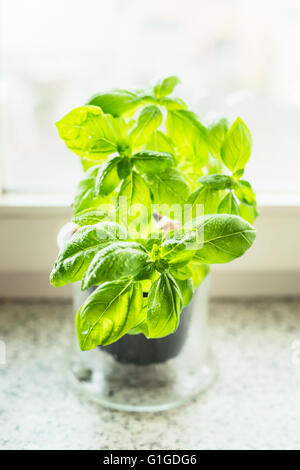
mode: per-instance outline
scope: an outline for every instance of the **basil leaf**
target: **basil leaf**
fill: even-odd
[[[132,206],[139,204],[148,210],[146,215],[146,211],[142,219],[141,223],[146,222],[151,219],[151,197],[149,189],[143,177],[133,170],[128,177],[122,182],[118,196],[117,200],[117,204],[116,208],[119,219],[125,225],[134,219],[135,217],[131,210]]]
[[[227,168],[234,172],[240,169],[244,169],[245,166],[249,159],[251,155],[252,147],[252,138],[249,130],[241,118],[237,118],[226,135],[221,148],[221,156],[223,161]]]
[[[79,213],[75,216],[72,218],[73,222],[80,226],[90,225],[94,225],[98,223],[103,220],[114,220],[115,215],[108,211],[102,210],[91,210],[87,209]]]
[[[203,214],[209,214],[216,213],[219,204],[221,200],[222,195],[219,190],[214,190],[208,185],[204,185],[194,191],[187,200],[187,204],[191,206],[187,208],[185,215],[185,221],[187,221]]]
[[[60,252],[50,275],[50,282],[56,287],[81,280],[84,274],[88,268],[91,261],[98,251],[106,246],[116,239],[127,239],[127,231],[118,224],[111,222],[101,222],[96,225],[82,227],[78,229],[72,237],[65,245]]]
[[[218,157],[220,156],[221,148],[223,142],[226,135],[228,131],[229,125],[228,120],[225,118],[221,118],[220,120],[212,124],[208,127],[207,135],[208,137],[209,147],[211,152],[214,156]]]
[[[172,110],[176,110],[187,109],[187,105],[182,99],[178,98],[171,98],[167,97],[169,98],[164,98],[160,100],[160,104],[166,107],[166,109],[172,111]]]
[[[196,161],[194,157],[189,157],[182,159],[179,160],[178,156],[178,168],[184,175],[191,188],[194,190],[199,187],[198,182],[199,176],[200,178],[203,174],[203,168],[201,164],[200,164],[198,160]]]
[[[259,214],[256,205],[250,205],[245,203],[241,203],[239,208],[240,214],[241,217],[245,220],[251,224],[253,223],[255,219]]]
[[[140,152],[135,154],[132,159],[136,169],[142,173],[154,173],[163,171],[175,165],[175,161],[173,156],[169,153],[157,152],[148,150],[144,150]]]
[[[144,336],[146,336],[148,335],[148,331],[147,324],[146,320],[145,320],[140,323],[140,324],[133,328],[128,332],[128,334],[133,335],[140,334],[144,334]]]
[[[189,186],[184,177],[180,171],[174,168],[170,168],[161,173],[160,173],[146,175],[146,179],[149,184],[153,197],[154,203],[161,204],[167,204],[171,206],[173,204],[181,204],[181,205],[185,203],[190,194],[190,190]]]
[[[95,178],[89,175],[80,181],[77,188],[77,193],[74,199],[73,204],[73,210],[75,216],[86,209],[93,208],[97,208],[100,198],[95,198],[94,191]]]
[[[193,283],[191,279],[180,280],[180,279],[175,278],[175,280],[180,291],[183,301],[183,306],[186,307],[191,301],[193,297],[194,291],[193,287]]]
[[[202,218],[200,222],[194,219],[184,226],[188,229],[194,227],[203,232],[203,241],[202,245],[197,251],[194,259],[202,263],[213,264],[225,263],[239,257],[244,254],[254,241],[256,234],[254,227],[240,217],[235,215],[219,214],[214,215],[207,215]]]
[[[170,266],[170,274],[176,279],[177,283],[181,280],[183,281],[188,279],[192,279],[193,288],[196,289],[201,283],[209,272],[209,265],[201,263],[192,259],[186,265],[182,266],[176,266],[174,267]]]
[[[244,219],[250,223],[253,223],[255,219],[259,214],[257,208],[256,197],[254,192],[249,182],[245,180],[240,180],[236,185],[234,190],[235,194],[241,203],[239,208],[240,216]]]
[[[153,132],[148,141],[145,147],[148,150],[150,150],[158,152],[165,152],[173,154],[174,152],[174,147],[172,142],[170,138],[160,130],[156,130],[158,131]]]
[[[143,241],[143,243],[147,250],[150,251],[152,250],[154,245],[156,245],[156,247],[159,247],[160,246],[162,242],[164,237],[164,233],[162,231],[160,232],[151,232],[149,236]]]
[[[140,96],[133,92],[128,91],[119,89],[114,89],[106,93],[100,94],[96,94],[90,98],[87,104],[97,106],[101,108],[104,113],[117,117],[127,113],[132,113],[142,104],[142,100]]]
[[[64,141],[69,149],[76,154],[82,157],[86,157],[90,160],[97,160],[102,159],[117,151],[121,138],[119,134],[119,124],[114,122],[114,118],[110,115],[105,115],[101,109],[95,106],[83,106],[73,110],[56,123],[60,136]]]
[[[132,146],[136,148],[145,145],[151,135],[161,124],[163,119],[162,114],[160,110],[157,106],[153,105],[149,105],[142,110],[138,118],[137,124],[132,130],[130,134],[130,141]]]
[[[221,159],[214,158],[212,155],[209,155],[206,168],[207,168],[209,176],[211,174],[219,174],[223,172],[223,168],[224,166],[221,160]],[[202,170],[203,172],[203,167]]]
[[[148,333],[147,338],[158,338],[166,336],[176,331],[179,324],[180,314],[183,307],[183,299],[176,281],[169,274],[161,274],[159,278],[153,283],[150,289],[148,297],[147,322]]]
[[[101,284],[102,282],[121,279],[125,277],[138,280],[149,278],[151,271],[152,262],[143,246],[137,243],[131,242],[116,242],[100,250],[94,258],[85,274],[82,284],[82,289],[86,289],[92,286]]]
[[[99,160],[90,160],[85,157],[81,157],[81,164],[84,171],[85,173],[93,167],[98,165],[102,163],[103,159],[101,156]]]
[[[111,158],[99,168],[95,182],[95,187],[94,189],[96,197],[97,195],[105,196],[111,193],[120,183],[120,179],[118,173],[118,165],[121,161],[123,157],[117,156]]]
[[[195,289],[200,285],[205,278],[209,272],[210,269],[208,264],[204,264],[193,260],[187,265],[191,270],[192,272],[192,276],[193,288]]]
[[[190,111],[184,110],[179,110],[177,111],[169,111],[166,120],[166,126],[168,134],[174,143],[179,152],[186,156],[191,155],[196,156],[204,161],[208,156],[208,144],[207,139],[208,139],[206,127],[202,125],[198,119],[197,115]]]
[[[117,170],[118,176],[120,180],[127,178],[130,174],[132,167],[131,159],[130,159],[127,157],[123,157],[117,166]]]
[[[236,184],[235,189],[235,194],[239,200],[243,203],[251,205],[252,204],[256,205],[256,199],[255,194],[249,182],[245,180],[241,180]]]
[[[235,182],[232,177],[227,175],[221,174],[212,174],[210,175],[201,177],[198,181],[202,184],[205,185],[209,186],[211,190],[221,190],[230,189],[234,187],[236,183]]]
[[[239,215],[239,207],[237,202],[232,192],[233,191],[229,191],[224,198],[223,198],[218,207],[218,213],[231,214],[235,215]]]
[[[237,170],[237,171],[233,173],[233,177],[237,179],[240,179],[243,175],[245,170],[244,169],[241,169]]]
[[[132,328],[133,328],[143,321],[145,314],[142,308],[143,304],[143,297],[141,285],[130,280],[120,280],[103,283],[95,292],[91,294],[78,311],[76,318],[76,325],[79,344],[82,351],[90,350],[99,345],[107,345],[113,343],[123,336]]]
[[[180,83],[181,83],[178,77],[176,76],[171,76],[159,81],[154,87],[154,92],[157,99],[163,98],[168,95],[172,93],[175,87]]]
[[[189,262],[187,265],[181,266],[170,267],[170,273],[177,281],[180,280],[184,280],[188,279],[192,277],[192,270]]]
[[[184,231],[182,229],[173,232],[171,237],[167,239],[161,244],[160,253],[161,258],[162,258],[168,262],[170,266],[175,265],[181,265],[185,264],[192,259],[196,252],[196,240],[196,231],[188,230]]]
[[[112,201],[111,196],[101,197],[103,196],[95,196],[94,191],[96,176],[100,166],[98,166],[93,168],[88,171],[86,177],[80,181],[77,189],[77,193],[73,201],[72,207],[74,216],[76,216],[87,210],[97,210],[101,205],[101,210],[106,210],[105,205],[109,205],[110,207]]]

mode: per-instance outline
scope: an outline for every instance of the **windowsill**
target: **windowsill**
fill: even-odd
[[[70,288],[55,289],[49,285],[48,279],[50,270],[57,255],[56,237],[59,229],[72,218],[71,204],[72,195],[52,195],[8,194],[0,197],[0,257],[1,261],[0,274],[0,296],[19,297],[45,297],[70,296]],[[239,296],[290,296],[299,295],[300,275],[300,255],[299,244],[300,222],[300,195],[262,195],[258,196],[260,215],[254,224],[258,232],[254,246],[242,257],[229,264],[212,266],[212,295],[232,297]]]
[[[64,359],[72,341],[75,337],[70,303],[24,302],[13,302],[1,305],[1,338],[7,345],[7,363],[2,370],[4,377],[1,384],[0,397],[2,405],[1,425],[2,449],[96,449],[100,458],[98,449],[135,449],[151,449],[155,452],[164,449],[220,449],[229,450],[238,449],[251,450],[255,449],[282,450],[299,449],[298,405],[300,382],[300,365],[297,345],[300,337],[299,301],[260,300],[254,299],[250,302],[215,301],[210,304],[209,317],[209,343],[215,354],[220,372],[216,384],[188,405],[171,412],[147,414],[122,413],[106,410],[85,399],[78,399],[66,385],[66,366]]]
[[[71,215],[71,205],[73,197],[72,194],[41,194],[19,193],[13,193],[3,194],[0,198],[0,217],[2,216],[22,214],[22,217],[26,217],[26,215],[38,215],[39,213],[44,216],[49,215]],[[258,194],[257,197],[260,215],[277,212],[279,216],[289,213],[299,213],[300,209],[300,193],[298,194]]]
[[[0,198],[0,216],[15,216],[24,218],[28,216],[40,216],[42,217],[61,216],[65,215],[71,218],[71,211],[72,195],[64,194],[40,194],[14,193],[9,194],[3,194]]]

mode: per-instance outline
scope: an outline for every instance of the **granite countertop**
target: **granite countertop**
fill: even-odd
[[[0,449],[198,449],[300,449],[300,300],[265,300],[212,301],[210,308],[210,328],[211,344],[216,356],[220,373],[214,385],[206,392],[184,407],[167,412],[136,414],[106,410],[73,392],[66,381],[65,366],[66,351],[73,334],[73,317],[71,311],[71,304],[62,302],[1,302],[0,307],[0,339],[6,343],[7,365],[0,365]]]

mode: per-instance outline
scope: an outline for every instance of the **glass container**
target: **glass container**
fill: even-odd
[[[80,351],[76,337],[70,361],[72,383],[78,390],[103,406],[115,409],[140,412],[164,410],[179,406],[197,395],[208,387],[212,382],[216,373],[215,361],[208,347],[207,324],[207,316],[209,292],[209,278],[208,276],[198,288],[191,303],[181,313],[180,325],[175,333],[167,337],[159,339],[148,339],[141,335],[126,335],[114,344],[105,347],[99,346],[91,351]],[[91,291],[81,291],[79,283],[75,283],[73,288],[74,314],[79,308]]]

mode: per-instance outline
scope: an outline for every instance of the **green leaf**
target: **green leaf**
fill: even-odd
[[[152,338],[157,338],[164,337],[176,331],[179,324],[180,314],[183,307],[183,301],[181,293],[175,280],[169,274],[161,274],[159,278],[153,283],[149,292],[148,300],[147,319],[147,324],[148,332],[147,337]]]
[[[220,120],[212,124],[208,127],[207,136],[210,149],[211,153],[215,156],[218,157],[220,156],[221,148],[223,142],[226,135],[228,131],[229,125],[228,120],[225,118],[221,118]]]
[[[182,280],[175,278],[175,280],[180,291],[183,301],[183,306],[186,307],[191,301],[193,297],[194,292],[193,285],[193,280],[189,279]]]
[[[90,225],[94,225],[98,223],[103,220],[114,220],[114,214],[108,211],[102,210],[91,210],[87,209],[79,213],[72,219],[74,223],[75,223],[80,226]]]
[[[148,278],[153,270],[151,271],[152,262],[143,246],[134,242],[116,242],[100,250],[94,258],[85,274],[82,284],[82,288],[86,289],[92,286],[98,285],[106,281],[109,281],[121,279],[125,277],[136,280],[140,280]]]
[[[118,173],[118,164],[122,161],[122,157],[116,156],[111,158],[106,162],[99,168],[95,182],[95,195],[105,196],[111,193],[120,183],[120,179]]]
[[[179,266],[183,265],[187,263],[192,259],[195,254],[196,232],[191,230],[180,229],[176,231],[172,232],[170,238],[167,238],[161,245],[160,252],[160,256],[169,263],[170,267],[173,266]]]
[[[69,149],[76,154],[91,160],[96,160],[103,159],[109,155],[117,151],[118,147],[121,143],[121,137],[119,131],[119,123],[115,121],[111,115],[105,115],[101,109],[95,106],[83,106],[73,110],[56,123],[60,136],[65,142]]]
[[[105,204],[110,202],[110,198],[108,199],[104,199],[100,196],[95,196],[94,192],[95,180],[96,179],[95,174],[98,170],[99,166],[88,171],[87,175],[84,179],[79,182],[76,195],[73,202],[73,209],[74,217],[86,210],[97,210],[101,204]]]
[[[200,178],[203,174],[203,167],[201,163],[193,157],[181,158],[177,153],[178,168],[184,175],[192,190],[194,190],[199,187],[198,182],[199,176]]]
[[[256,205],[256,197],[254,192],[249,182],[245,180],[241,180],[236,184],[235,189],[235,194],[239,200],[243,203],[251,205]]]
[[[55,124],[58,129],[59,135],[64,141],[68,148],[77,155],[84,157],[90,160],[96,160],[103,159],[117,150],[121,140],[119,133],[119,126],[114,121],[112,116],[103,114],[102,110],[94,106],[82,106],[79,108],[74,109],[63,118]]]
[[[214,158],[210,153],[208,160],[206,164],[206,169],[209,175],[212,174],[219,174],[223,172],[224,165],[223,164],[221,160],[221,159]]]
[[[193,288],[195,289],[199,286],[208,274],[210,269],[208,264],[204,264],[193,260],[187,265],[191,270],[192,272],[192,276]]]
[[[211,190],[221,190],[230,189],[234,187],[236,183],[235,182],[232,177],[227,175],[221,174],[209,174],[211,175],[201,177],[198,181],[202,184],[205,185],[209,186]]]
[[[134,164],[136,168],[139,172],[149,174],[147,173],[152,173],[161,172],[175,165],[175,161],[173,156],[169,153],[157,152],[148,150],[144,150],[135,154],[132,158]]]
[[[160,99],[172,93],[175,87],[180,83],[181,83],[178,77],[176,76],[171,76],[159,81],[154,87],[154,92],[157,99]]]
[[[216,213],[217,209],[222,197],[222,193],[218,190],[214,190],[208,185],[204,185],[192,192],[186,203],[191,206],[187,208],[185,215],[185,222],[198,216],[205,214],[209,214]]]
[[[231,214],[235,215],[239,215],[239,207],[237,202],[232,192],[233,191],[229,191],[224,198],[223,198],[218,207],[218,213]]]
[[[244,169],[246,164],[251,156],[252,146],[252,138],[249,130],[241,118],[237,118],[226,135],[221,148],[221,156],[223,161],[227,168],[234,172],[238,171],[240,169]]]
[[[171,98],[167,97],[169,98],[164,98],[160,100],[160,104],[166,107],[166,109],[172,111],[184,109],[187,109],[187,105],[182,99],[178,98]]]
[[[202,282],[209,272],[209,265],[201,263],[193,259],[191,259],[188,263],[183,266],[170,266],[170,273],[175,279],[180,287],[178,281],[183,281],[188,279],[192,279],[193,288],[196,289]]]
[[[198,250],[194,259],[202,263],[213,264],[225,263],[233,260],[244,254],[254,241],[256,234],[254,227],[240,217],[235,215],[219,214],[214,215],[207,215],[201,218],[200,222],[194,219],[186,224],[187,229],[194,227],[203,235],[203,241],[202,245]]]
[[[131,159],[127,157],[123,157],[119,163],[118,162],[117,170],[118,176],[120,180],[122,180],[128,177],[130,174],[132,168],[132,164]]]
[[[135,148],[141,147],[146,144],[149,138],[152,134],[161,124],[163,119],[162,114],[160,110],[157,106],[153,105],[149,105],[142,110],[138,118],[137,124],[132,130],[130,134],[130,139],[131,145]]]
[[[146,223],[151,217],[151,205],[152,201],[149,189],[143,177],[133,170],[128,177],[122,182],[118,196],[117,200],[117,204],[116,208],[119,219],[125,226],[133,220],[135,219],[135,214],[132,213],[132,206],[137,205],[143,206],[147,211],[142,218],[141,223]]]
[[[94,190],[95,178],[89,175],[80,181],[77,188],[77,193],[73,201],[73,209],[74,215],[76,215],[84,210],[88,209],[92,206],[94,208],[98,206],[98,201],[95,200]]]
[[[100,165],[103,161],[103,157],[99,157],[101,158],[98,160],[90,160],[84,157],[82,157],[81,160],[81,164],[84,171],[85,172],[86,172],[93,167],[96,166]]]
[[[146,248],[149,252],[152,250],[154,245],[156,245],[156,247],[159,247],[161,244],[164,238],[164,234],[161,230],[160,232],[152,232],[148,235],[146,239],[140,241],[140,243],[143,243]]]
[[[249,182],[245,180],[241,180],[236,183],[235,189],[235,194],[241,203],[239,209],[241,217],[250,223],[253,223],[255,219],[259,214],[257,208],[256,196]]]
[[[178,151],[185,156],[196,156],[204,162],[207,158],[209,149],[208,144],[207,130],[205,126],[202,125],[197,116],[197,115],[190,111],[184,110],[180,110],[176,111],[169,111],[166,120],[166,126],[168,134],[174,143]]]
[[[165,152],[173,154],[174,152],[174,147],[172,142],[170,138],[160,130],[156,130],[150,137],[147,143],[145,149],[150,150],[158,152]]]
[[[80,348],[84,351],[92,349],[99,345],[107,345],[116,341],[127,333],[132,328],[133,328],[143,321],[145,314],[142,308],[143,304],[143,295],[141,285],[130,280],[118,280],[104,283],[92,294],[88,298],[77,312],[76,321],[77,334]]]
[[[110,114],[115,117],[117,117],[129,113],[133,113],[142,103],[141,97],[137,94],[133,92],[128,91],[119,89],[114,89],[106,93],[100,94],[96,94],[89,100],[87,104],[97,106],[101,108],[105,114]]]
[[[50,275],[50,282],[56,287],[81,280],[94,256],[96,255],[98,251],[111,243],[117,239],[127,239],[127,231],[118,224],[111,222],[101,222],[96,225],[86,226],[79,228],[72,237],[65,245],[60,252]]]
[[[185,203],[190,194],[190,190],[189,186],[184,177],[180,171],[174,168],[169,168],[163,172],[151,175],[147,175],[146,179],[149,184],[153,197],[154,203],[159,204],[167,204],[171,206],[173,204],[181,204],[181,205]]]
[[[148,332],[146,319],[140,323],[140,324],[133,328],[128,332],[128,334],[133,335],[140,334],[144,334],[144,336],[147,336]]]
[[[248,222],[252,224],[256,218],[259,214],[256,205],[249,205],[245,203],[241,203],[239,208],[240,214],[241,217]]]
[[[176,266],[174,267],[170,266],[170,273],[177,281],[179,280],[183,280],[190,279],[192,276],[192,270],[189,262],[188,264]]]
[[[237,170],[237,171],[233,173],[233,178],[240,179],[243,175],[245,170],[244,169],[241,169]]]

